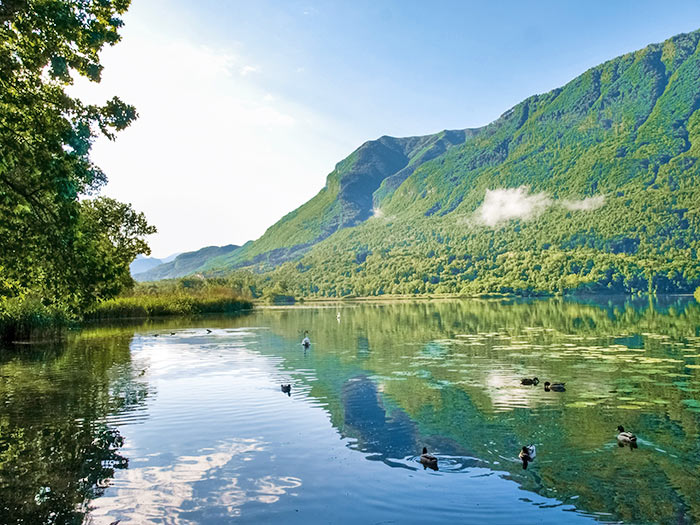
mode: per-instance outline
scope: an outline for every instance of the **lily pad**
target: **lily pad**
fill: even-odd
[[[575,402],[566,404],[567,407],[576,408],[584,408],[594,406],[596,406],[597,403],[589,401],[579,401]]]

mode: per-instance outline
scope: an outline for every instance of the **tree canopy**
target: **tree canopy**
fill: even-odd
[[[74,313],[89,303],[113,295],[130,282],[128,264],[139,253],[150,253],[143,237],[156,231],[143,216],[128,205],[104,198],[92,199],[106,182],[106,176],[90,159],[90,149],[99,135],[113,140],[117,132],[129,126],[137,117],[135,108],[115,97],[101,105],[86,104],[66,92],[77,74],[99,83],[102,70],[98,54],[104,47],[116,44],[120,39],[121,17],[129,6],[129,0],[1,0],[0,5],[0,316],[9,303],[25,300],[29,296],[38,297],[42,305]]]

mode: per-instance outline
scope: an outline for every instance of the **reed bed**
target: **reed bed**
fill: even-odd
[[[85,319],[94,320],[99,320],[129,318],[145,318],[176,315],[194,315],[216,313],[235,313],[252,308],[252,302],[231,294],[206,294],[166,293],[168,294],[121,296],[98,304],[85,314]]]

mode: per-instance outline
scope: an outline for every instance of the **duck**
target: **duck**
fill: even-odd
[[[311,343],[310,344],[310,340],[308,336],[308,331],[305,331],[304,334],[304,338],[301,343],[304,348],[307,349],[308,349]]]
[[[424,467],[424,471],[426,468],[430,468],[436,471],[438,470],[438,462],[437,458],[431,454],[429,454],[426,447],[423,447],[422,453],[419,460]]]
[[[637,448],[637,439],[636,435],[630,432],[626,431],[622,425],[617,426],[618,433],[617,438],[618,444],[621,448],[628,444],[632,448]]]
[[[547,382],[544,383],[544,389],[546,392],[553,391],[559,392],[563,392],[566,390],[565,387],[565,383],[551,383],[547,381]]]
[[[289,396],[291,395],[291,384],[282,384],[281,387],[281,391]]]
[[[534,444],[527,446],[523,446],[519,453],[519,457],[523,464],[523,470],[527,469],[527,465],[535,459],[536,455],[536,448]]]
[[[521,379],[521,384],[524,385],[535,385],[539,384],[539,380],[536,376],[531,379],[529,378],[525,378]]]

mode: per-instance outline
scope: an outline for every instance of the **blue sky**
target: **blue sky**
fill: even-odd
[[[150,241],[156,257],[215,244],[241,243],[259,237],[267,227],[317,193],[335,164],[363,142],[382,135],[407,136],[487,124],[525,97],[557,88],[598,63],[676,34],[700,28],[700,2],[590,1],[477,2],[457,1],[292,1],[136,0],[125,18],[124,41],[104,53],[105,75],[100,88],[77,85],[79,95],[99,99],[115,93],[136,105],[142,118],[114,143],[101,142],[95,146],[95,159],[111,178],[106,193],[135,204],[160,230]]]

